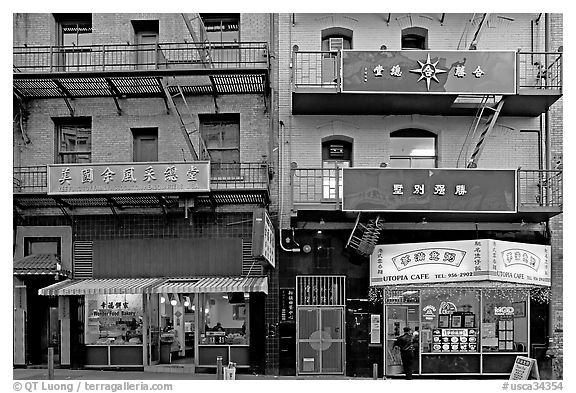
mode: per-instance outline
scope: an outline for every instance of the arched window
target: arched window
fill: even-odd
[[[408,49],[419,49],[424,50],[428,48],[428,30],[424,28],[418,27],[411,27],[402,30],[401,47],[403,50]]]
[[[353,31],[349,29],[340,27],[333,27],[326,29],[322,30],[322,51],[337,51],[341,49],[352,49],[352,41]]]
[[[390,166],[396,168],[432,168],[437,167],[437,138],[436,134],[424,130],[411,128],[395,131],[390,134],[391,147],[390,162]]]
[[[336,53],[342,49],[352,49],[352,30],[340,27],[333,27],[322,30],[321,37],[322,39],[321,48],[324,53],[322,56],[322,82],[332,84],[336,82],[338,73],[337,72],[339,65],[337,59],[338,54]]]
[[[336,199],[338,189],[338,198],[342,197],[342,171],[338,168],[350,167],[352,163],[352,139],[345,137],[330,137],[324,139],[322,143],[322,157],[323,179],[323,199]]]

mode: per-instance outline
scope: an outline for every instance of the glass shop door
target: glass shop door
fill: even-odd
[[[148,344],[149,364],[152,365],[158,364],[160,359],[160,337],[159,314],[159,295],[155,294],[150,294],[149,296],[147,318],[148,316]]]
[[[405,305],[395,304],[395,305],[385,305],[386,330],[385,351],[385,369],[386,375],[404,375],[399,347],[394,347],[395,340],[404,333],[403,328],[407,326],[411,328],[413,336],[416,338],[414,345],[416,349],[414,353],[413,374],[419,374],[419,305],[415,304]]]

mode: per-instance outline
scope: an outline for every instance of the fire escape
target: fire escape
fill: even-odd
[[[138,98],[160,98],[164,102],[167,113],[176,115],[189,157],[193,160],[210,160],[210,155],[200,134],[198,118],[193,109],[190,97],[212,96],[214,106],[213,113],[218,113],[218,97],[229,94],[261,94],[264,102],[263,113],[268,110],[270,65],[267,42],[234,42],[224,47],[210,44],[200,14],[181,14],[191,38],[180,42],[145,44],[100,44],[80,46],[25,46],[13,48],[13,82],[15,126],[21,133],[25,144],[29,139],[26,120],[26,105],[36,99],[64,100],[71,116],[75,115],[75,100],[89,97],[113,100],[116,110],[114,115],[123,116],[123,106],[128,100]],[[119,195],[90,195],[53,197],[47,194],[47,166],[14,167],[14,207],[24,214],[28,208],[58,207],[68,217],[76,208],[103,207],[111,209],[113,213],[128,207],[159,207],[165,213],[170,209],[193,201],[194,206],[243,203],[269,204],[268,169],[265,163],[253,162],[226,165],[215,163],[220,179],[211,178],[211,190],[209,194],[185,195],[172,194],[154,195],[141,194]]]

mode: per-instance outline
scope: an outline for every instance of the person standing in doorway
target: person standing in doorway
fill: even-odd
[[[413,338],[410,327],[403,327],[404,334],[398,337],[394,343],[394,347],[399,347],[401,356],[402,363],[406,379],[412,379],[412,372],[414,356],[414,351]]]

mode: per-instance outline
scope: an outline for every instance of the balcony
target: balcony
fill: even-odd
[[[483,221],[526,222],[542,222],[553,216],[562,213],[563,199],[562,193],[563,185],[562,170],[529,170],[519,169],[516,176],[517,196],[516,213],[473,212],[408,211],[404,212],[392,211],[383,213],[390,219],[400,221],[420,221],[424,214],[431,221],[467,221],[479,222]],[[292,190],[292,209],[295,214],[301,212],[341,211],[343,190],[341,168],[337,177],[337,169],[305,168],[292,168],[290,182]]]
[[[269,204],[269,172],[267,163],[211,163],[210,168],[210,191],[192,194],[184,192],[140,193],[88,193],[64,195],[48,195],[48,167],[44,166],[14,167],[13,172],[13,195],[14,205],[20,209],[35,208],[65,207],[69,208],[98,207],[114,207],[120,209],[128,207],[156,207],[161,206],[165,208],[177,207],[180,200],[195,197],[194,206],[213,206],[227,204]]]
[[[510,52],[494,51],[481,58],[482,51],[360,51],[326,52],[297,51],[293,53],[293,81],[292,86],[293,114],[336,115],[395,115],[410,114],[474,116],[484,96],[489,96],[489,101],[495,105],[502,99],[506,99],[501,112],[503,116],[536,116],[546,111],[562,94],[562,53]],[[428,53],[432,56],[432,64],[438,59],[443,59],[438,66],[444,64],[443,73],[438,72],[438,84],[433,77],[428,82],[428,87],[415,71],[419,66],[416,60],[426,61]],[[456,75],[455,65],[461,60],[471,67],[486,63],[486,72],[477,79],[472,75],[474,68],[467,68],[465,74]],[[388,68],[393,64],[403,65],[395,72]],[[503,92],[498,89],[505,83],[511,87]],[[500,72],[499,64],[506,64],[506,72]],[[498,55],[507,56],[501,60],[489,59]],[[486,78],[487,83],[481,85],[480,78]],[[386,65],[378,70],[376,65]]]
[[[14,90],[22,97],[60,97],[63,93],[69,98],[79,97],[110,96],[134,97],[155,95],[163,96],[160,78],[167,76],[177,77],[185,94],[264,93],[268,88],[269,56],[267,42],[242,42],[238,43],[225,43],[209,47],[195,43],[167,43],[138,45],[124,44],[113,44],[82,46],[30,46],[13,48],[13,66]],[[176,92],[177,87],[171,86],[172,92]]]

